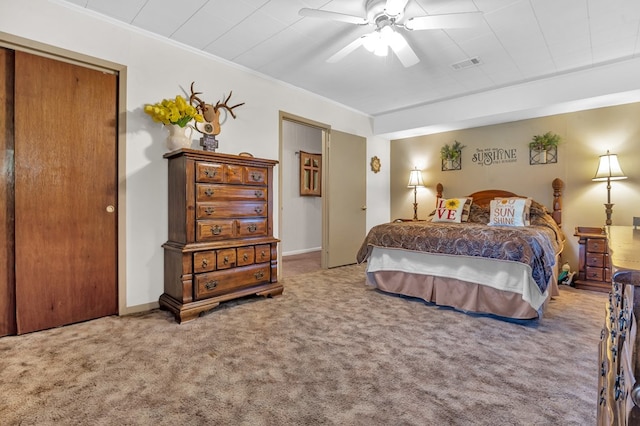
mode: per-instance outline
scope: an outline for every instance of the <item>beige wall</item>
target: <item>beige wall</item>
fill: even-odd
[[[391,218],[411,218],[413,214],[413,191],[406,187],[410,169],[416,166],[422,169],[426,187],[418,190],[418,216],[423,219],[432,211],[435,201],[435,185],[439,182],[444,185],[444,196],[461,196],[483,189],[503,189],[531,197],[551,208],[553,197],[551,182],[557,176],[565,182],[563,202],[563,226],[567,239],[563,260],[570,262],[573,271],[577,269],[577,243],[573,234],[575,226],[603,226],[605,221],[606,183],[591,181],[598,165],[598,156],[609,150],[617,155],[628,180],[612,182],[611,200],[615,205],[613,209],[613,225],[632,225],[632,216],[640,216],[640,118],[640,103],[626,105],[588,110],[565,114],[392,141],[390,154],[391,164]],[[558,150],[558,163],[543,165],[530,165],[528,143],[533,136],[549,131],[559,134],[563,138]],[[462,171],[441,171],[439,151],[444,144],[457,140],[465,145],[462,156]],[[515,150],[516,161],[481,165],[473,161],[473,154],[492,148]]]

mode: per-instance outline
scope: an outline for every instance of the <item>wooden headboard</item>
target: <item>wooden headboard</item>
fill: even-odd
[[[497,197],[525,197],[508,191],[491,189],[475,192],[469,195],[469,197],[473,197],[473,203],[483,207],[488,208],[490,204],[490,201]],[[562,190],[564,186],[564,182],[561,179],[557,178],[553,180],[551,185],[553,189],[553,203],[551,215],[557,224],[561,227],[562,205]],[[436,186],[436,193],[438,198],[443,198],[443,184],[439,183]]]

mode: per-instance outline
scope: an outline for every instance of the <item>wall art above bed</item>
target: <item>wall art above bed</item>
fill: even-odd
[[[457,170],[461,170],[461,157],[462,149],[466,147],[458,141],[454,141],[452,145],[446,144],[442,147],[440,151],[442,164],[442,171]]]

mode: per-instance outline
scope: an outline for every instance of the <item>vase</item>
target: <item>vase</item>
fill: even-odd
[[[539,152],[539,153],[538,160],[539,160],[538,163],[541,164],[546,164],[547,162],[547,150],[545,149],[541,149],[537,151]]]
[[[169,151],[173,151],[182,148],[187,148],[191,147],[191,140],[192,128],[189,126],[181,127],[177,125],[165,125],[169,133],[166,140],[166,146]]]

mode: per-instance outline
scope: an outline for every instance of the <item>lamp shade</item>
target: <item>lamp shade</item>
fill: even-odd
[[[598,168],[596,173],[592,180],[595,181],[620,180],[627,178],[622,170],[620,165],[616,154],[610,154],[608,150],[605,155],[600,156]]]
[[[421,170],[415,169],[410,172],[409,182],[408,183],[408,187],[424,187]]]

